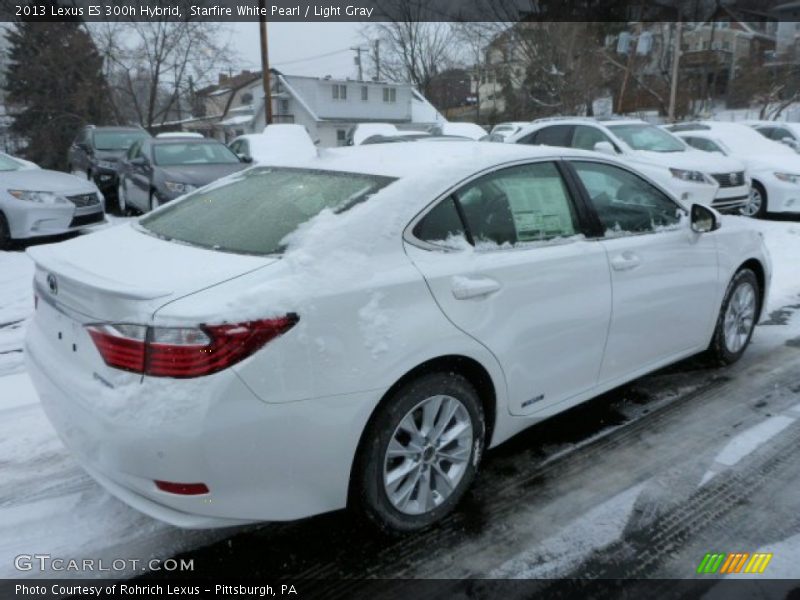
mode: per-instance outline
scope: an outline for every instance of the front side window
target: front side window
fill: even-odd
[[[231,164],[240,162],[237,156],[227,147],[220,143],[174,143],[154,145],[154,163],[161,166],[170,166],[200,164]]]
[[[619,167],[601,163],[574,161],[572,163],[606,232],[607,238],[627,233],[645,233],[678,228],[686,212],[665,194],[641,178]]]
[[[216,250],[259,255],[280,254],[285,250],[285,237],[326,209],[339,214],[368,199],[394,180],[388,177],[342,172],[284,168],[254,168],[240,173],[223,185],[197,191],[142,219],[139,224],[147,231],[160,237]]]
[[[596,127],[579,125],[575,127],[572,139],[571,147],[581,149],[594,151],[596,143],[606,142],[612,145],[616,151],[616,146],[608,136]]]
[[[684,137],[683,139],[691,146],[699,150],[710,152],[716,152],[725,155],[726,153],[719,145],[710,139],[698,137]]]
[[[554,163],[547,162],[508,168],[480,178],[464,187],[454,195],[461,207],[469,236],[476,245],[514,245],[572,236],[579,232],[569,193]]]
[[[620,125],[609,125],[608,129],[612,131],[615,135],[627,144],[631,149],[659,152],[681,152],[686,150],[682,142],[667,132],[657,127],[645,124],[624,124]]]
[[[129,149],[126,156],[128,160],[132,159],[139,155],[142,141],[135,142]]]

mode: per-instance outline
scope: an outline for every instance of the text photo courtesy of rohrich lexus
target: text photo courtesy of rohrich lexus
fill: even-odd
[[[238,0],[125,3],[108,0],[9,0],[0,7],[0,597],[285,596],[304,598],[497,597],[789,598],[800,586],[800,15],[795,3],[622,2],[606,5],[395,0],[323,6]]]

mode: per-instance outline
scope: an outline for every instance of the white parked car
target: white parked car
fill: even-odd
[[[205,138],[202,134],[198,132],[182,132],[163,132],[156,135],[156,139],[173,138]]]
[[[772,272],[763,240],[745,218],[722,217],[703,204],[684,209],[670,192],[616,159],[582,151],[466,142],[419,142],[336,149],[296,167],[254,167],[186,196],[134,222],[57,245],[32,248],[38,306],[27,332],[24,356],[50,421],[85,469],[112,493],[148,515],[184,527],[210,527],[265,520],[291,520],[351,505],[384,528],[405,531],[427,527],[452,511],[474,479],[484,451],[539,421],[679,359],[706,350],[721,363],[734,363],[745,351],[765,300]]]
[[[455,136],[462,137],[473,140],[479,140],[487,135],[486,129],[474,123],[462,122],[445,122],[434,125],[429,128],[429,133],[436,136]]]
[[[748,201],[750,190],[743,163],[731,158],[699,153],[679,139],[664,130],[639,120],[629,119],[600,120],[567,117],[538,120],[505,139],[509,143],[559,146],[592,150],[619,157],[668,187],[687,203],[703,203],[723,211],[738,212]]]
[[[104,198],[93,182],[65,173],[32,167],[17,159],[6,155],[0,155],[0,249],[6,249],[16,240],[61,234],[79,230],[105,221]]]
[[[239,158],[249,162],[265,164],[279,164],[286,161],[306,160],[315,157],[318,151],[313,141],[303,126],[294,124],[275,124],[266,126],[261,134],[245,134],[234,139],[228,146]]]
[[[783,144],[788,146],[796,152],[800,152],[800,123],[795,122],[775,121],[760,121],[746,121],[743,123],[752,127],[766,138]]]
[[[488,134],[505,138],[515,133],[524,127],[530,125],[531,121],[524,121],[522,122],[505,122],[499,123],[492,128]]]
[[[750,201],[742,210],[745,215],[763,217],[770,213],[800,213],[800,156],[787,146],[767,139],[746,125],[709,121],[672,125],[673,133],[697,149],[732,157],[741,160],[746,165],[748,174],[752,179],[752,185]]]

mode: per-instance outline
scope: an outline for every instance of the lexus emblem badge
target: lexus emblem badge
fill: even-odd
[[[58,285],[56,277],[52,274],[48,274],[47,279],[47,284],[50,291],[55,296],[58,292]]]

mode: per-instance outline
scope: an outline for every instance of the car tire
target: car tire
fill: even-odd
[[[764,219],[767,215],[767,194],[765,189],[762,184],[754,181],[751,186],[751,191],[748,203],[741,211],[741,215]]]
[[[731,365],[740,359],[750,342],[757,318],[760,313],[761,294],[758,280],[754,272],[747,268],[742,268],[735,274],[728,286],[720,311],[712,340],[707,352],[711,359],[721,365]]]
[[[127,205],[127,200],[125,194],[124,182],[121,179],[118,186],[117,195],[117,199],[118,209],[120,216],[126,216],[130,213],[130,209]]]
[[[0,212],[0,250],[10,250],[12,243],[12,238],[11,238],[9,225],[6,218],[4,214]]]
[[[385,533],[396,534],[420,530],[440,521],[454,509],[474,480],[484,449],[485,419],[480,399],[475,389],[465,377],[454,373],[437,372],[421,376],[403,385],[381,404],[365,432],[356,462],[351,493],[351,505]]]

